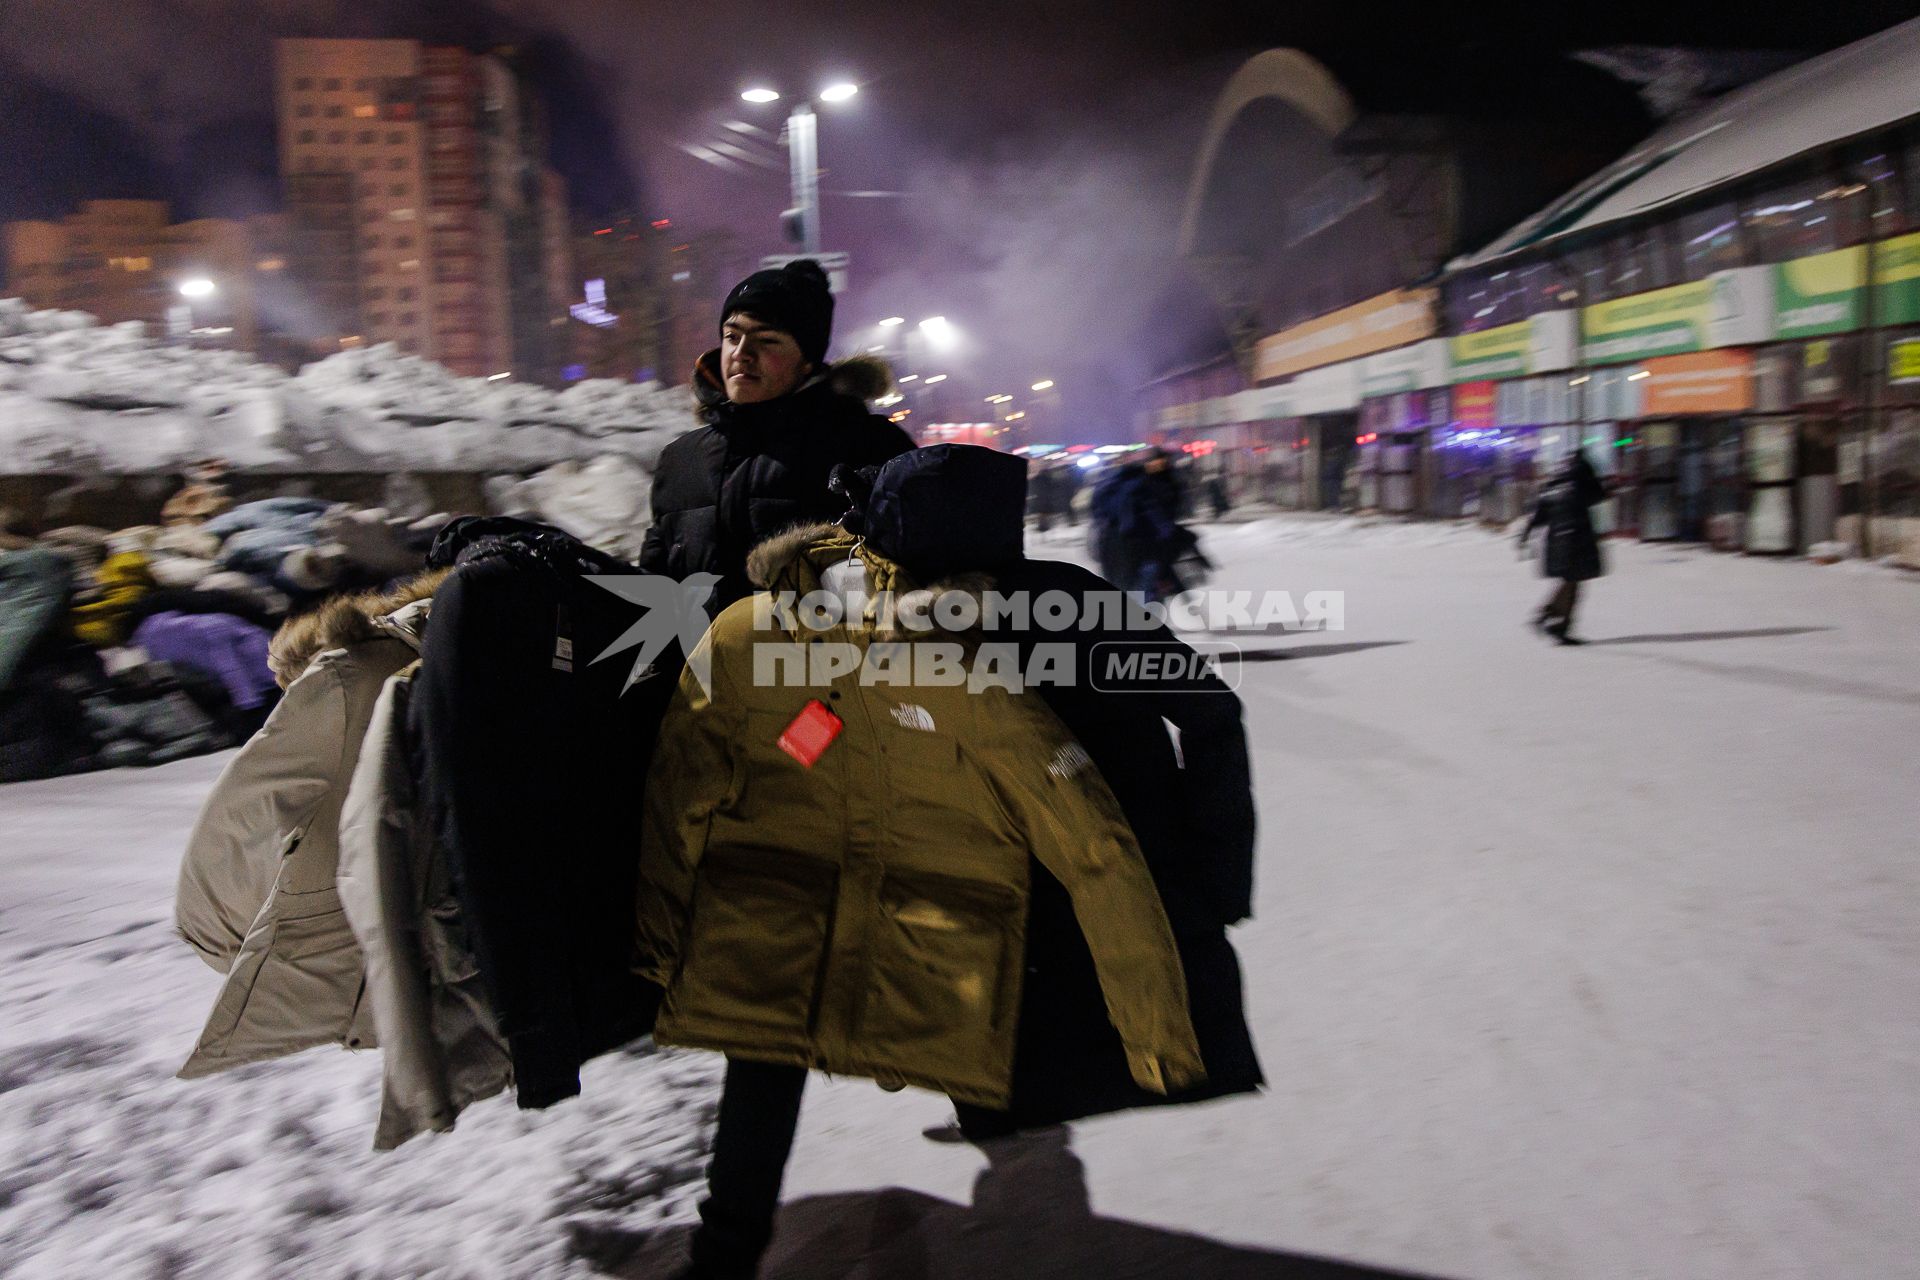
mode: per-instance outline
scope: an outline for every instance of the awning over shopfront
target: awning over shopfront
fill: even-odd
[[[1920,113],[1920,19],[1916,19],[1729,93],[1704,110],[1674,123],[1480,251],[1452,260],[1449,272],[1471,269],[1599,226],[1639,216],[1847,138],[1880,129]]]

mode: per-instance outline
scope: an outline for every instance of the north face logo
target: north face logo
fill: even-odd
[[[1077,742],[1067,744],[1055,753],[1048,765],[1048,772],[1055,778],[1065,780],[1074,776],[1093,763],[1091,758]]]
[[[904,728],[926,732],[933,732],[936,728],[935,721],[928,710],[916,704],[902,704],[891,707],[891,712],[897,723]]]

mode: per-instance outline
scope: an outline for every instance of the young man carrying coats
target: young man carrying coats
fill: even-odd
[[[696,572],[714,573],[721,579],[707,605],[711,615],[753,591],[745,576],[746,555],[760,541],[797,524],[832,520],[845,508],[826,483],[835,465],[876,465],[914,447],[910,438],[890,421],[868,412],[865,402],[886,393],[892,380],[883,363],[862,357],[828,365],[834,304],[823,269],[805,259],[750,275],[730,292],[721,311],[720,347],[699,357],[692,382],[703,426],[675,439],[661,454],[652,494],[653,522],[644,540],[640,568],[682,580]]]

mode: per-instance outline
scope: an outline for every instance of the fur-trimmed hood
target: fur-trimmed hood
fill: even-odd
[[[286,620],[269,644],[269,666],[284,689],[322,652],[352,647],[381,638],[398,639],[419,651],[426,621],[426,608],[418,606],[429,600],[451,569],[434,569],[410,578],[391,590],[334,597],[310,612]]]
[[[822,588],[821,574],[833,564],[857,554],[868,567],[876,596],[890,592],[894,594],[893,626],[875,626],[873,640],[927,639],[931,633],[962,640],[978,637],[978,627],[965,633],[951,632],[935,624],[934,632],[903,629],[898,620],[903,614],[931,613],[932,604],[945,593],[960,592],[980,601],[998,582],[992,574],[977,571],[961,572],[920,584],[905,568],[878,555],[870,546],[838,525],[821,523],[797,526],[760,543],[749,554],[746,566],[750,582],[762,590],[793,593],[797,598]]]

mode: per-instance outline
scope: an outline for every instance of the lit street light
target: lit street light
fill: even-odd
[[[791,207],[782,213],[782,221],[790,238],[798,243],[806,255],[817,256],[821,253],[817,121],[814,111],[814,99],[803,99],[794,105],[788,116],[786,133],[790,164]],[[857,85],[841,81],[822,89],[817,95],[818,102],[844,103],[858,92]],[[782,96],[772,88],[757,86],[742,92],[741,97],[749,103],[767,104],[779,101]]]
[[[931,386],[946,380],[948,375],[942,374],[927,377],[924,381],[925,385]]]
[[[1056,385],[1052,379],[1046,379],[1032,384],[1031,390],[1035,392],[1042,392],[1052,388]]]
[[[178,290],[181,295],[189,299],[196,299],[209,297],[216,292],[216,286],[211,280],[204,278],[193,278],[180,283]]]
[[[886,328],[896,327],[905,323],[904,317],[893,316],[881,319],[878,323],[879,327]]]

